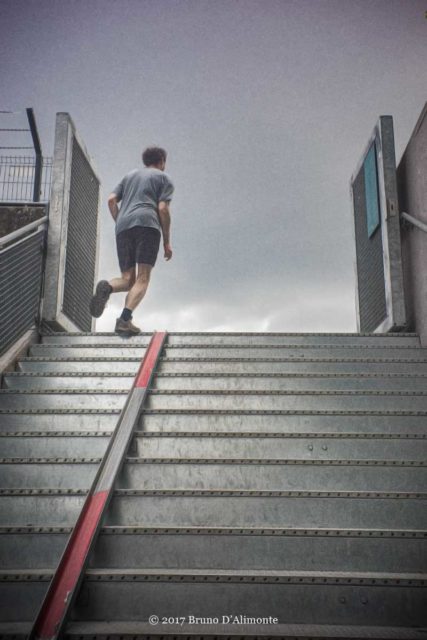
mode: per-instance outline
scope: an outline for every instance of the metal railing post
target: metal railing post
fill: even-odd
[[[41,181],[43,160],[42,155],[42,151],[34,114],[34,113],[32,108],[27,108],[26,111],[35,152],[35,168],[33,190],[33,202],[40,202],[40,197]]]

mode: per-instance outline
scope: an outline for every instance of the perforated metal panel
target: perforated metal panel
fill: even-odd
[[[77,140],[73,136],[72,150],[69,211],[64,283],[63,311],[77,327],[84,331],[90,331],[92,326],[92,319],[88,308],[90,299],[92,295],[96,266],[97,224],[99,193],[99,182]]]
[[[364,332],[374,331],[379,324],[385,320],[387,314],[383,256],[383,246],[380,225],[369,238],[366,199],[366,191],[364,166],[362,166],[353,184],[354,215],[356,246],[356,253],[359,301],[360,329]]]
[[[0,354],[4,352],[29,329],[35,325],[39,313],[40,295],[43,261],[43,249],[45,234],[44,228],[7,247],[0,251]]]
[[[406,329],[406,319],[401,258],[400,235],[397,193],[393,121],[391,116],[381,116],[371,135],[351,180],[352,203],[353,207],[356,253],[356,270],[358,329],[362,332],[376,332],[399,331]]]
[[[52,172],[52,185],[49,212],[48,250],[46,259],[45,282],[46,282],[42,313],[43,320],[52,326],[71,331],[89,331],[95,326],[89,312],[89,305],[97,275],[97,262],[99,245],[98,222],[98,213],[100,181],[92,160],[71,118],[68,113],[58,113],[56,119],[54,154]]]

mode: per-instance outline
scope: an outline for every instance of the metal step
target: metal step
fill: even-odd
[[[116,425],[121,410],[108,411],[90,410],[86,411],[82,410],[72,411],[65,410],[59,411],[28,410],[21,413],[19,409],[14,412],[2,412],[0,409],[0,432],[29,432],[36,431],[48,433],[67,430],[71,432],[86,431],[107,431],[112,432]]]
[[[274,345],[278,344],[291,345],[296,344],[311,345],[322,344],[341,345],[352,344],[373,346],[382,345],[420,346],[419,336],[413,333],[407,334],[402,333],[394,334],[360,334],[356,333],[318,334],[310,333],[306,334],[298,333],[207,333],[168,333],[168,345],[174,346],[193,343],[209,345],[248,344],[259,344]],[[84,344],[95,345],[100,343],[107,344],[120,344],[124,339],[113,333],[81,333],[69,334],[60,333],[47,335],[42,337],[43,344]],[[131,344],[140,344],[147,345],[152,333],[143,333],[135,337],[125,338]]]
[[[422,438],[406,439],[398,438],[393,439],[375,438],[318,438],[302,437],[298,438],[274,437],[264,437],[261,433],[251,437],[242,435],[230,437],[200,437],[196,435],[188,436],[154,436],[148,437],[144,434],[135,437],[132,455],[147,458],[260,458],[274,459],[289,458],[295,459],[342,460],[425,460],[427,456],[427,432]],[[73,451],[83,451],[85,446],[84,439],[80,439],[82,444],[71,442],[73,455],[79,455]],[[46,443],[46,451],[50,451],[50,446],[54,447],[55,441],[49,438]],[[15,438],[14,446],[19,438]]]
[[[427,478],[427,467],[413,461],[395,460],[389,462],[373,461],[338,461],[334,464],[324,460],[291,460],[230,459],[226,462],[222,459],[179,460],[171,458],[129,459],[116,486],[134,489],[191,489],[220,490],[225,489],[252,490],[391,491],[424,491]],[[3,460],[0,469],[0,488],[20,490],[88,490],[99,466],[100,458],[70,459],[36,458],[28,459],[12,458]]]
[[[93,347],[103,343],[120,345],[125,344],[147,347],[150,341],[152,334],[151,332],[143,332],[136,336],[119,336],[115,333],[91,332],[93,333],[54,333],[42,336],[40,344],[47,345],[54,345],[58,344],[65,345],[87,345]],[[402,344],[416,345],[417,337],[408,335]]]
[[[279,492],[235,491],[149,491],[116,490],[104,524],[111,526],[197,527],[326,528],[412,529],[422,531],[427,530],[426,494],[412,493],[395,493],[325,492],[314,491],[310,492],[292,491]],[[74,523],[83,504],[86,492],[78,491],[29,490],[25,492],[20,489],[1,494],[0,526],[68,526]]]
[[[133,529],[104,527],[90,564],[91,568],[132,569],[149,569],[155,567],[159,569],[221,569],[225,567],[237,570],[266,569],[270,570],[321,571],[419,572],[426,573],[427,559],[423,554],[426,532],[370,531],[363,530],[351,531],[284,529],[263,530],[243,529],[216,529],[212,530],[192,528],[181,529]]]
[[[406,461],[384,464],[362,464],[358,462],[351,464],[326,464],[322,462],[288,461],[274,462],[250,460],[226,463],[222,460],[188,461],[163,461],[156,459],[139,463],[137,459],[124,465],[116,486],[121,488],[157,490],[204,490],[291,491],[348,491],[421,492],[425,490],[427,478],[427,467],[409,466]]]
[[[23,432],[27,435],[18,432],[10,435],[0,433],[0,447],[1,455],[5,458],[11,458],[15,457],[22,458],[41,457],[64,458],[82,458],[89,453],[91,457],[99,458],[103,456],[110,439],[111,433],[102,431],[94,432],[81,432],[77,435],[71,435],[66,432],[58,431],[51,435],[41,432]]]
[[[91,569],[87,574],[73,613],[73,620],[147,620],[153,613],[160,618],[186,616],[215,617],[234,612],[253,618],[270,616],[284,623],[343,624],[420,626],[426,624],[425,595],[422,589],[424,574],[374,574],[318,572],[252,571],[166,571]]]
[[[145,431],[160,432],[176,431],[225,432],[261,432],[270,431],[287,433],[300,432],[317,432],[321,434],[346,432],[407,434],[424,433],[427,414],[422,411],[417,416],[410,412],[369,411],[355,412],[321,412],[312,411],[292,412],[280,411],[274,412],[226,411],[216,410],[201,412],[196,410],[190,411],[173,410],[157,411],[144,410],[141,417],[140,429]]]
[[[167,616],[154,626],[148,622],[123,620],[118,622],[78,621],[68,623],[64,638],[69,640],[100,639],[120,637],[124,639],[137,638],[147,638],[160,640],[185,638],[187,640],[243,640],[260,640],[260,638],[279,638],[283,640],[368,640],[426,640],[427,631],[421,628],[357,625],[332,625],[284,624],[268,622],[270,624],[238,624],[244,620],[251,620],[249,615],[243,619],[239,617],[234,618],[231,623],[223,626],[221,615],[218,624],[208,624],[209,620],[202,620],[197,625],[192,619],[191,624],[179,619],[173,624]],[[16,625],[13,629],[14,638],[25,638],[25,625]]]
[[[56,567],[72,530],[72,527],[0,527],[0,570],[4,572],[8,570],[12,572],[18,570],[46,570],[53,571]]]
[[[53,374],[58,373],[84,374],[88,373],[111,374],[112,371],[119,374],[125,374],[129,376],[135,376],[141,363],[140,358],[133,358],[125,360],[119,358],[111,360],[90,358],[82,359],[70,359],[68,360],[62,359],[29,357],[21,359],[17,365],[18,372],[33,373],[49,373]]]
[[[337,373],[368,373],[423,374],[427,373],[427,363],[422,359],[415,360],[391,358],[373,358],[368,357],[328,358],[321,357],[313,358],[299,356],[298,358],[212,358],[208,359],[186,358],[164,358],[159,361],[158,373],[188,373],[192,374],[203,373],[208,374],[233,373],[254,374],[252,373],[273,374],[277,373],[294,374]]]
[[[199,410],[231,409],[236,410],[280,410],[294,411],[298,410],[325,411],[379,410],[396,411],[427,411],[427,392],[333,391],[306,392],[268,391],[235,392],[231,391],[195,391],[185,390],[167,391],[152,390],[148,395],[147,408],[154,410],[172,409]],[[122,409],[128,393],[122,390],[104,390],[88,388],[84,390],[62,390],[54,389],[42,391],[0,390],[0,406],[2,410],[47,409],[51,410],[64,409],[100,409],[105,410]]]
[[[427,411],[427,392],[388,392],[370,391],[350,392],[345,391],[325,392],[258,392],[198,391],[192,392],[188,390],[176,391],[151,391],[147,400],[147,408],[152,410],[169,409],[185,409],[210,410],[214,409],[253,410],[260,410],[281,409],[290,411],[301,410],[323,411],[328,410],[388,410]],[[96,397],[92,394],[91,399]]]
[[[108,391],[90,389],[80,390],[56,390],[52,390],[40,391],[0,390],[0,408],[3,410],[32,410],[36,409],[51,410],[62,410],[101,409],[104,411],[108,411],[122,408],[125,402],[127,394],[124,390],[106,390]]]
[[[37,458],[7,458],[0,459],[0,487],[7,489],[39,489],[88,490],[95,475],[101,461],[101,457],[85,458]]]
[[[71,490],[55,491],[47,489],[43,492],[18,489],[7,493],[3,489],[0,496],[0,526],[36,526],[40,527],[51,526],[73,526],[85,501],[86,491]]]
[[[307,347],[303,345],[296,346],[278,345],[273,347],[268,345],[248,346],[210,346],[184,345],[175,347],[167,345],[164,350],[165,357],[175,357],[184,358],[188,357],[201,359],[206,358],[269,358],[286,359],[298,357],[313,358],[331,358],[335,359],[350,358],[358,360],[365,358],[391,358],[403,361],[415,361],[427,362],[427,349],[415,346],[392,346],[388,347],[350,346],[338,346],[320,345]],[[145,350],[145,346],[132,345],[124,341],[122,345],[112,344],[100,344],[93,347],[63,344],[51,345],[38,344],[31,346],[29,352],[31,356],[56,357],[62,358],[98,357],[143,357]]]
[[[314,459],[379,460],[424,460],[427,456],[427,434],[423,433],[412,438],[404,437],[386,438],[382,435],[375,438],[370,434],[358,434],[353,436],[346,434],[331,438],[308,434],[295,437],[284,434],[271,432],[267,434],[232,434],[228,438],[224,432],[200,435],[196,432],[188,435],[178,433],[146,433],[138,431],[132,445],[132,455],[151,458],[161,457],[172,458],[276,458]],[[21,458],[40,457],[63,458],[82,458],[90,452],[91,457],[102,457],[112,434],[108,432],[76,432],[72,434],[58,431],[51,435],[41,432],[32,432],[0,434],[0,451],[4,458],[16,457]]]
[[[59,372],[54,373],[8,373],[3,376],[3,386],[5,389],[32,390],[58,389],[62,390],[91,389],[106,390],[110,389],[117,390],[121,390],[127,392],[131,389],[135,375],[120,375],[108,373],[109,374],[96,375],[88,373],[79,372],[72,375]]]
[[[167,374],[225,374],[237,375],[244,374],[248,375],[259,374],[271,375],[282,374],[288,375],[343,374],[347,373],[352,375],[363,374],[423,375],[427,376],[427,362],[401,361],[393,359],[374,359],[366,358],[358,361],[349,359],[343,360],[332,359],[328,360],[310,359],[303,358],[288,360],[249,359],[245,360],[233,359],[216,359],[207,360],[162,358],[159,363],[158,371],[160,375]],[[140,358],[136,357],[120,358],[109,358],[92,357],[63,359],[59,358],[29,357],[20,360],[17,366],[20,372],[99,373],[124,373],[130,376],[135,375],[140,365]]]
[[[151,528],[103,527],[95,549],[90,561],[91,568],[132,569],[220,569],[224,567],[248,570],[252,569],[318,571],[333,571],[410,572],[427,572],[427,558],[423,553],[427,532],[384,530],[283,529]],[[72,529],[64,527],[17,528],[0,528],[0,567],[4,570],[47,569],[54,570]]]
[[[0,572],[0,624],[0,633],[5,634],[11,634],[15,635],[15,630],[23,632],[22,623],[27,622],[29,623],[33,621],[40,607],[52,577],[52,571],[40,570],[26,570],[20,572],[16,571],[11,572],[5,571]],[[17,628],[10,623],[18,622],[22,624]]]
[[[247,411],[239,412],[215,410],[202,412],[196,411],[164,410],[166,411],[144,411],[141,417],[140,429],[154,432],[185,431],[248,432],[261,432],[270,431],[288,433],[305,432],[325,434],[347,432],[405,434],[411,435],[424,433],[427,413],[419,412],[362,411],[358,412],[317,412],[313,411],[291,412],[282,411],[256,412]],[[49,432],[66,431],[112,431],[115,427],[121,410],[69,410],[17,409],[13,410],[0,411],[0,428],[2,432],[16,431],[20,432],[43,431]]]
[[[188,390],[273,390],[304,391],[333,390],[364,390],[427,391],[427,376],[403,375],[354,374],[324,374],[291,376],[284,374],[230,374],[226,375],[220,374],[216,376],[208,375],[157,374],[153,387],[162,390],[171,390],[175,389]]]
[[[414,627],[422,627],[426,622],[424,591],[425,574],[354,573],[271,571],[199,571],[133,570],[89,569],[72,616],[72,620],[97,621],[106,628],[106,621],[116,621],[116,634],[125,621],[146,622],[153,614],[159,617],[159,623],[184,616],[185,631],[195,630],[193,619],[198,618],[200,626],[215,632],[215,626],[220,622],[227,623],[229,633],[238,627],[222,616],[239,616],[238,620],[254,627],[258,617],[266,617],[264,631],[278,623],[298,623],[302,620],[316,625],[331,624],[392,625]],[[0,620],[5,623],[31,621],[39,606],[51,576],[50,572],[33,571],[24,576],[18,572],[5,576],[5,580],[0,579]],[[211,618],[212,625],[203,625]],[[162,632],[169,632],[166,624]],[[3,623],[1,631],[8,628]]]
[[[164,351],[164,357],[221,358],[240,358],[250,357],[285,358],[298,357],[315,358],[324,357],[337,359],[341,358],[356,357],[356,359],[365,357],[374,358],[390,357],[402,359],[427,359],[427,349],[416,345],[397,345],[393,343],[386,345],[362,345],[358,343],[350,345],[335,345],[325,344],[307,345],[303,344],[273,345],[254,343],[249,345],[234,345],[190,344],[174,345],[166,344]],[[100,349],[105,348],[100,344]],[[113,349],[118,348],[114,345]]]
[[[289,390],[301,391],[336,390],[362,390],[427,391],[427,374],[423,376],[408,375],[404,376],[358,374],[332,375],[319,374],[314,376],[307,375],[293,376],[282,374],[270,375],[264,374],[193,375],[171,374],[159,374],[154,381],[153,388],[163,390],[251,390]],[[4,373],[2,386],[6,389],[31,389],[35,390],[52,389],[119,389],[127,391],[132,387],[134,375],[111,373],[104,374],[83,372],[68,373],[62,372],[47,373],[41,372],[21,373]]]
[[[231,527],[299,527],[364,528],[369,522],[369,528],[405,528],[423,530],[427,528],[426,494],[419,494],[425,497],[411,497],[402,493],[400,498],[386,496],[391,494],[374,494],[370,497],[348,497],[340,492],[320,497],[314,491],[303,496],[296,493],[272,496],[267,493],[248,492],[247,496],[240,492],[231,492],[227,495],[191,492],[187,495],[178,495],[178,491],[170,495],[156,493],[152,495],[117,489],[105,520],[106,525],[182,526]]]

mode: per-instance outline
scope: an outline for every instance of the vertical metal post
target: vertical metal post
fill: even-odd
[[[34,147],[36,157],[34,178],[33,199],[34,202],[39,202],[40,200],[41,177],[42,173],[42,163],[43,163],[41,146],[37,128],[33,108],[27,108],[26,111]]]

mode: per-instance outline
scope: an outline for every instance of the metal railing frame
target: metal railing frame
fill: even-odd
[[[41,320],[41,307],[43,295],[45,270],[46,248],[48,221],[47,215],[37,220],[32,222],[27,225],[0,238],[0,252],[3,253],[17,249],[21,244],[31,240],[35,236],[40,236],[41,257],[37,261],[37,269],[40,269],[40,279],[37,305],[34,299],[34,322],[30,324],[20,326],[18,323],[18,330],[10,332],[15,344],[25,333],[25,332],[33,327],[38,327]],[[18,264],[18,268],[13,270],[12,276],[7,271],[1,283],[6,287],[6,292],[10,291],[17,276],[25,278],[28,274],[30,269],[34,268],[34,260],[29,262],[22,259]],[[10,343],[7,341],[0,345],[0,352],[3,356],[11,347]],[[21,310],[25,303],[25,299],[18,302],[17,309]]]
[[[25,110],[28,122],[28,128],[20,128],[1,127],[0,132],[4,132],[9,133],[13,132],[22,133],[30,133],[32,141],[32,146],[12,145],[0,145],[0,149],[11,150],[34,150],[35,158],[16,156],[8,156],[2,157],[2,164],[7,167],[15,159],[18,167],[20,161],[24,167],[34,167],[34,174],[30,181],[26,182],[19,179],[11,182],[5,182],[4,187],[10,187],[18,189],[20,184],[22,194],[22,185],[28,186],[32,185],[32,191],[31,202],[37,203],[41,201],[41,195],[43,175],[43,169],[51,167],[51,158],[43,158],[41,144],[38,132],[34,111],[31,107]],[[50,173],[47,180],[45,171],[45,177],[44,192],[48,191],[50,187]],[[11,115],[19,112],[1,111],[2,114]]]
[[[24,226],[0,238],[0,249],[23,236],[34,229],[48,222],[48,216],[43,217]]]
[[[415,227],[427,233],[427,224],[405,212],[403,212],[399,215],[401,215],[401,220],[402,226]]]

